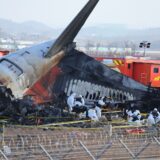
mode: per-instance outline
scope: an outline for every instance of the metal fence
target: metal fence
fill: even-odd
[[[0,159],[11,160],[58,160],[114,160],[147,159],[160,159],[160,138],[159,133],[156,129],[143,127],[137,129],[143,129],[146,131],[143,133],[131,133],[126,132],[126,128],[115,127],[109,126],[105,126],[107,127],[96,129],[69,129],[67,128],[44,131],[42,129],[37,132],[40,134],[20,134],[20,133],[16,136],[5,136],[0,138],[1,144],[0,155]],[[128,126],[127,130],[129,129],[133,130],[134,128]]]

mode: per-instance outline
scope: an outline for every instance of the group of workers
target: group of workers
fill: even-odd
[[[81,95],[77,95],[76,93],[72,93],[67,99],[68,111],[77,113],[80,117],[86,118],[90,118],[92,120],[97,121],[101,119],[102,115],[102,108],[107,107],[105,106],[110,106],[112,109],[116,107],[117,104],[113,102],[111,98],[107,97],[100,97],[91,104],[93,105],[88,105],[83,96]],[[33,103],[25,99],[17,101],[15,100],[13,95],[10,89],[9,89],[2,86],[0,88],[0,115],[11,115],[19,113],[23,116],[30,113],[35,112],[32,110],[36,111],[36,107],[34,110],[32,106],[34,104]],[[125,111],[127,118],[128,122],[137,122],[139,123],[144,122],[144,118],[141,114],[140,111],[136,105],[137,104],[130,104],[126,110]],[[154,125],[160,122],[160,113],[157,108],[154,108],[148,115],[146,118],[147,120],[147,124],[150,125]],[[60,104],[57,106],[66,106],[66,95],[64,93],[60,95],[60,100],[59,98]],[[48,111],[47,110],[46,107],[44,110]],[[39,110],[40,107],[37,106]],[[64,98],[65,100],[63,103]],[[55,111],[56,110],[52,111],[55,112]],[[12,107],[15,106],[17,107]]]
[[[91,120],[98,121],[101,117],[102,116],[101,111],[103,106],[105,106],[105,104],[104,97],[101,98],[97,101],[90,107],[85,104],[85,101],[82,95],[76,95],[76,93],[72,93],[68,98],[67,101],[69,112],[75,112],[79,114],[82,113],[84,118],[90,118]]]
[[[126,110],[127,118],[128,122],[135,122],[139,123],[144,122],[144,117],[141,115],[140,110],[137,109],[137,106],[136,106],[132,104],[131,104],[130,108]],[[147,116],[146,118],[148,126],[149,125],[154,125],[158,123],[159,121],[160,123],[160,114],[157,108],[154,108]]]

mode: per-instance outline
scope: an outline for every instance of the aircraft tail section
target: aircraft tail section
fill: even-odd
[[[45,56],[46,57],[51,57],[57,53],[58,52],[64,49],[64,50],[68,48],[66,47],[69,47],[70,43],[71,45],[75,37],[78,33],[79,31],[82,27],[90,14],[91,13],[98,2],[100,0],[89,0],[89,1],[78,14],[67,27],[62,33],[56,40],[55,42],[48,52]]]

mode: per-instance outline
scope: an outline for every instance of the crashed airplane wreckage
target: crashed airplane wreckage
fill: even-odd
[[[55,93],[57,95],[63,92],[68,96],[73,92],[75,92],[84,96],[86,100],[95,100],[101,96],[107,96],[118,101],[124,102],[134,100],[140,100],[150,95],[147,87],[111,69],[83,53],[76,50],[73,41],[75,37],[96,5],[98,2],[98,0],[90,0],[64,31],[62,33],[54,42],[52,41],[47,42],[28,48],[23,49],[5,56],[0,59],[0,84],[2,85],[1,90],[1,115],[6,114],[2,111],[8,106],[13,109],[15,105],[20,106],[16,110],[21,110],[22,114],[26,114],[26,111],[19,108],[23,107],[23,99],[19,100],[26,95],[31,95],[37,103],[53,102]],[[28,105],[26,102],[24,105]],[[31,111],[34,108],[30,108]]]
[[[68,96],[73,92],[84,96],[86,100],[90,101],[99,99],[99,97],[108,97],[114,101],[118,103],[123,104],[123,108],[127,106],[124,104],[134,103],[142,109],[140,110],[146,112],[151,109],[154,109],[151,107],[155,106],[159,107],[160,101],[160,94],[159,90],[151,88],[140,83],[116,71],[111,69],[105,65],[95,60],[94,58],[90,57],[83,53],[74,49],[62,59],[58,65],[62,73],[57,77],[55,82],[53,86],[53,93],[59,94],[63,90],[66,94]]]

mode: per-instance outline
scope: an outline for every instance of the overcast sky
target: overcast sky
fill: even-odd
[[[15,21],[20,22],[31,20],[34,20],[42,22],[53,28],[66,26],[73,18],[77,13],[85,4],[89,0],[0,0],[0,7],[1,5],[0,14],[0,18],[3,18]],[[160,0],[100,0],[97,6],[88,20],[86,26],[95,24],[116,23],[125,24],[131,27],[145,28],[156,27],[160,27]]]

